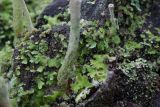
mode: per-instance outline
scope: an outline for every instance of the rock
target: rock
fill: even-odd
[[[158,105],[159,103],[159,96],[154,97],[154,96],[158,90],[159,92],[160,87],[159,80],[160,78],[156,73],[150,72],[149,68],[144,69],[140,68],[136,68],[135,67],[137,76],[132,78],[133,77],[129,77],[125,74],[119,69],[115,69],[116,65],[113,67],[109,67],[111,71],[115,72],[110,77],[109,81],[106,81],[93,96],[76,107],[151,107],[153,103],[152,100],[154,101],[154,105]],[[135,72],[134,70],[131,72]],[[159,107],[157,106],[156,106],[154,107]]]
[[[130,102],[124,101],[120,101],[116,102],[116,104],[112,107],[143,107],[141,105],[135,104]]]
[[[38,27],[47,23],[47,22],[44,18],[44,16],[52,16],[52,17],[60,13],[63,13],[66,9],[69,2],[67,1],[69,0],[53,0],[52,3],[45,7],[45,9],[43,11],[39,16],[36,23],[36,27]]]
[[[156,93],[154,98],[153,99],[153,103],[152,107],[160,107],[160,92]]]
[[[81,18],[87,20],[99,20],[101,24],[105,24],[103,23],[108,19],[108,15],[107,13],[108,11],[107,6],[109,2],[108,1],[110,0],[96,0],[94,4],[89,3],[89,0],[82,0],[81,14]],[[47,6],[46,7],[43,11],[39,16],[37,20],[36,27],[39,27],[47,23],[47,21],[42,17],[47,16],[51,16],[53,17],[59,14],[60,13],[65,13],[63,12],[67,11],[69,2],[68,0],[53,0],[53,2]]]

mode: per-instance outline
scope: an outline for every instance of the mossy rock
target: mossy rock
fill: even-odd
[[[57,90],[57,72],[59,68],[64,57],[66,51],[69,34],[69,26],[65,24],[56,26],[53,26],[50,30],[43,29],[42,25],[47,22],[43,19],[43,15],[54,16],[58,14],[67,10],[68,0],[53,0],[55,1],[45,8],[45,9],[39,17],[36,27],[40,29],[34,31],[30,34],[26,38],[20,45],[15,48],[13,57],[14,61],[13,68],[13,73],[18,77],[19,83],[17,87],[22,87],[25,92],[31,91],[31,93],[24,94],[21,98],[20,105],[22,106],[24,101],[27,99],[32,99],[32,102],[26,101],[25,107],[27,104],[37,107],[42,104],[48,104],[56,107],[60,105],[60,103],[66,102],[66,104],[75,107],[117,107],[118,105],[121,107],[126,107],[129,105],[135,107],[147,107],[151,106],[155,104],[153,100],[156,93],[159,92],[159,75],[148,67],[143,67],[137,68],[136,66],[133,70],[135,75],[128,76],[122,70],[117,67],[124,61],[120,61],[121,57],[125,60],[129,60],[135,62],[138,57],[132,58],[132,55],[130,58],[126,57],[120,56],[121,54],[114,52],[120,48],[113,43],[109,43],[110,39],[106,40],[106,38],[111,38],[108,32],[109,27],[105,25],[108,18],[108,13],[107,4],[110,2],[106,0],[100,1],[101,0],[96,0],[96,4],[88,4],[86,0],[84,0],[84,4],[82,8],[82,18],[92,22],[92,24],[87,26],[83,26],[81,30],[81,39],[79,52],[80,56],[79,56],[77,64],[79,68],[83,67],[86,64],[90,63],[91,60],[95,60],[94,55],[101,55],[108,54],[109,56],[113,56],[117,58],[115,62],[107,63],[105,58],[103,64],[109,65],[109,74],[111,70],[111,76],[106,82],[102,84],[98,87],[94,87],[91,89],[92,91],[88,97],[83,101],[79,104],[76,104],[72,97],[66,101],[59,99],[55,102],[48,102],[41,97],[52,93],[53,90]],[[121,27],[127,30],[127,26],[122,24]],[[141,50],[137,51],[136,51],[139,56]],[[99,5],[103,2],[102,9]],[[64,21],[62,17],[62,21],[68,22],[69,20],[65,20]],[[105,14],[100,15],[103,10]],[[101,34],[108,36],[101,37]],[[57,8],[60,7],[65,6],[61,9]],[[120,39],[122,40],[125,38],[121,37]],[[106,41],[109,46],[107,48]],[[123,49],[123,43],[119,45],[121,45]],[[131,64],[129,62],[125,64]],[[84,72],[83,75],[87,75]],[[136,78],[130,78],[134,76]],[[157,61],[157,56],[155,58]],[[90,36],[94,35],[95,37]],[[34,89],[34,91],[31,90]],[[39,105],[37,103],[38,101]]]
[[[103,0],[99,1],[99,0],[92,1],[96,3],[92,4],[90,0],[82,0],[81,15],[82,13],[81,18],[85,20],[99,20],[100,24],[104,25],[105,21],[109,18],[108,11],[108,5],[110,2],[110,0]],[[52,2],[47,6],[46,7],[39,16],[37,20],[36,27],[40,27],[48,22],[44,18],[44,16],[49,16],[53,17],[59,14],[60,13],[62,13],[67,12],[69,1],[67,0],[53,0],[53,2]],[[68,23],[69,19],[65,20],[62,18],[59,19],[62,21],[67,21]]]
[[[68,37],[66,36],[69,35],[69,31],[68,26],[64,25],[63,26],[55,27],[55,29],[47,30],[48,31],[39,30],[33,31],[33,32],[27,39],[22,42],[20,46],[17,47],[14,51],[14,56],[13,54],[14,59],[14,63],[13,68],[14,72],[17,72],[19,76],[21,81],[25,84],[24,87],[25,89],[29,89],[33,86],[35,79],[40,72],[40,75],[43,70],[44,70],[48,72],[55,72],[60,65],[61,58],[64,56],[67,46],[67,44],[66,42]],[[57,58],[57,63],[55,61],[55,66],[52,61],[56,60],[56,59],[53,58]]]
[[[115,61],[110,64],[110,72],[112,72],[112,76],[111,77],[105,84],[101,86],[95,94],[91,96],[89,100],[88,99],[79,105],[77,106],[80,107],[157,107],[157,103],[158,104],[156,100],[157,98],[155,97],[160,88],[160,86],[159,82],[160,78],[158,74],[151,71],[151,69],[144,64],[140,65],[137,65],[137,61],[134,61],[130,63],[125,63],[125,66],[132,65],[133,63],[136,64],[132,69],[129,69],[133,72],[135,72],[136,76],[134,76],[131,74],[127,75],[122,69],[119,69],[118,63]],[[131,75],[133,76],[128,76]]]

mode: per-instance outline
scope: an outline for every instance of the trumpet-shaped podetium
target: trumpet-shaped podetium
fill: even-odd
[[[7,86],[4,79],[1,77],[0,78],[0,107],[11,107],[11,104],[9,99],[8,90]]]
[[[30,15],[24,0],[12,0],[13,4],[13,24],[14,30],[17,36],[22,36],[23,32],[27,31],[30,32],[31,32],[34,27],[33,26]]]
[[[79,44],[80,34],[80,20],[81,12],[80,14],[81,6],[81,0],[70,0],[70,2],[69,6],[71,15],[71,19],[70,34],[68,47],[64,60],[63,60],[61,68],[59,70],[57,80],[58,78],[58,84],[63,87],[64,87],[68,84],[65,84],[69,81],[68,80],[74,76],[74,66],[75,62],[76,62]]]

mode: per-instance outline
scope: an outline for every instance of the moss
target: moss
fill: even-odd
[[[67,31],[61,32],[59,32],[59,29],[63,30],[65,29],[66,31],[66,28],[60,26],[58,30],[58,27],[55,32],[51,31],[56,29],[48,30],[49,31],[38,30],[32,33],[30,37],[26,38],[25,39],[21,45],[17,47],[14,51],[14,56],[13,75],[14,75],[19,78],[18,80],[19,82],[16,87],[21,87],[24,93],[30,90],[40,90],[37,92],[42,94],[42,96],[43,96],[52,92],[53,91],[51,87],[56,86],[56,81],[57,70],[58,70],[60,66],[66,50],[66,46],[64,45],[66,42],[67,37],[63,35],[67,35]],[[30,97],[28,98],[33,98],[34,97],[38,99],[38,97],[34,96],[37,93],[28,93],[28,94],[21,96],[21,103],[25,98]],[[33,105],[37,106],[39,105],[35,105],[37,100],[34,100]],[[39,102],[44,103],[42,98]],[[18,91],[17,94],[21,94]],[[21,104],[18,106],[22,106]],[[26,103],[27,105],[27,100]]]
[[[157,68],[158,64],[158,58],[157,54],[153,54],[155,57],[151,60],[146,58],[146,62],[142,61],[136,61],[141,57],[145,59],[147,55],[141,49],[145,48],[147,52],[149,48],[152,49],[152,46],[146,48],[146,44],[144,47],[144,40],[140,36],[135,33],[137,28],[138,29],[144,24],[139,22],[143,19],[136,10],[132,11],[133,6],[132,6],[126,2],[125,6],[114,10],[118,14],[122,14],[122,19],[119,24],[120,28],[119,32],[115,33],[120,37],[120,45],[116,44],[118,39],[116,39],[109,33],[110,29],[110,23],[111,22],[107,21],[101,25],[100,20],[102,19],[106,20],[106,16],[102,17],[97,16],[97,21],[86,21],[92,19],[88,18],[81,21],[82,27],[80,35],[80,40],[79,57],[76,66],[76,79],[72,78],[68,84],[72,84],[77,92],[73,92],[72,87],[68,87],[67,91],[73,95],[66,99],[62,97],[55,98],[54,90],[58,91],[57,90],[57,72],[60,67],[62,61],[64,57],[67,47],[67,43],[69,35],[70,30],[68,25],[64,25],[55,26],[51,29],[45,29],[41,28],[33,32],[27,36],[21,45],[15,48],[14,55],[13,74],[18,78],[18,82],[16,87],[16,91],[15,98],[16,94],[20,100],[18,102],[20,106],[27,106],[31,105],[37,107],[45,104],[54,105],[58,104],[64,101],[72,105],[76,106],[75,102],[73,101],[85,88],[89,88],[91,93],[86,95],[86,107],[102,107],[106,106],[113,107],[117,103],[125,102],[123,104],[134,103],[135,105],[150,106],[152,102],[151,101],[156,91],[159,91],[159,76],[156,72],[155,68]],[[102,84],[99,81],[97,86],[93,83],[97,78],[98,73],[100,77],[105,77],[108,70],[113,72],[113,77],[110,82],[106,82]],[[106,59],[111,57],[115,57],[116,62],[111,62],[111,64],[106,63]],[[96,5],[92,6],[86,11],[95,11],[93,9]],[[48,101],[45,96],[48,95],[47,98],[54,98],[54,101]],[[128,44],[128,40],[134,42]],[[135,63],[143,65],[139,67]],[[108,64],[109,69],[105,69]],[[149,68],[154,65],[154,69]],[[31,102],[26,99],[32,99]],[[127,20],[126,24],[123,20]],[[82,85],[87,82],[89,84]],[[119,67],[121,64],[121,70]],[[89,14],[85,13],[90,17]],[[91,100],[89,99],[95,97]],[[79,74],[80,80],[78,77]],[[56,102],[54,102],[56,98]]]

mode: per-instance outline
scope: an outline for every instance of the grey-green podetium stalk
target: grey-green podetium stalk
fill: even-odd
[[[58,78],[58,85],[61,86],[63,87],[61,88],[66,88],[67,83],[70,78],[73,78],[74,74],[74,66],[77,59],[77,53],[79,45],[80,33],[80,20],[81,12],[80,14],[81,6],[81,0],[70,0],[69,6],[71,14],[71,19],[70,34],[68,47],[64,60],[63,60],[61,68],[59,70],[57,80]]]
[[[17,36],[22,36],[25,31],[31,32],[32,31],[34,27],[32,23],[30,15],[24,0],[12,0],[13,8],[13,27],[15,32]]]
[[[8,90],[7,86],[4,79],[1,77],[0,78],[0,107],[12,107],[9,99]]]
[[[117,30],[115,29],[119,29],[119,27],[116,19],[114,13],[114,4],[109,4],[108,6],[110,17],[110,19],[113,29]]]

